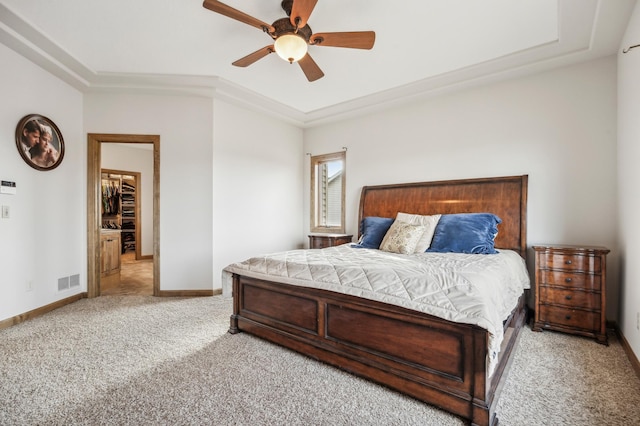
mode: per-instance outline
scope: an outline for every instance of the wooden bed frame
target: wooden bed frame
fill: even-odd
[[[521,297],[518,306],[504,324],[505,333],[498,363],[491,377],[487,377],[487,357],[488,331],[477,326],[456,323],[404,308],[333,292],[278,283],[233,274],[233,311],[229,333],[245,331],[357,375],[382,384],[466,419],[473,425],[498,425],[495,405],[519,332],[525,321],[525,295]],[[515,250],[526,258],[527,175],[506,177],[387,185],[363,187],[360,204],[359,219],[369,216],[395,217],[398,212],[421,214],[476,212],[492,212],[502,219],[495,247]]]

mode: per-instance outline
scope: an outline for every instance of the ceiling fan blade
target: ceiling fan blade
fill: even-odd
[[[290,16],[290,20],[291,24],[295,27],[297,25],[299,29],[305,26],[318,0],[293,0],[293,3]]]
[[[273,45],[271,45],[260,49],[232,63],[232,65],[240,67],[247,67],[255,62],[271,53],[275,52],[275,49]]]
[[[271,25],[227,5],[216,0],[204,0],[203,7],[228,17],[239,21],[271,33],[272,33],[276,30]]]
[[[363,31],[359,32],[343,32],[321,33],[312,34],[310,41],[311,45],[338,47],[364,49],[370,49],[373,47],[375,40],[375,31]]]
[[[309,82],[312,82],[321,78],[325,75],[323,72],[309,54],[307,53],[303,58],[298,61],[298,63],[306,76]]]

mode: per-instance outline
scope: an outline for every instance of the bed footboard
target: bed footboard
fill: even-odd
[[[523,304],[511,318],[503,347],[502,358],[490,381],[486,377],[488,332],[480,327],[450,322],[433,316],[382,303],[322,290],[287,285],[238,275],[233,276],[234,313],[231,318],[230,334],[245,331],[357,375],[382,384],[469,420],[474,425],[487,425],[498,424],[493,408],[501,377],[508,364],[508,359],[524,319]]]

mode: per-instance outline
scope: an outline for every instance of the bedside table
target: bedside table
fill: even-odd
[[[535,254],[535,317],[532,329],[538,332],[547,329],[595,338],[599,343],[608,345],[605,323],[606,281],[606,256],[610,250],[604,247],[563,245],[538,245],[533,247]]]
[[[309,245],[311,249],[318,249],[335,246],[352,242],[353,235],[349,234],[309,234]]]

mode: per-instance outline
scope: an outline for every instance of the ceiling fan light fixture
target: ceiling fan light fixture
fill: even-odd
[[[290,63],[297,62],[310,83],[325,75],[307,51],[309,45],[361,49],[371,49],[375,41],[375,31],[365,31],[314,33],[308,24],[308,20],[318,0],[281,0],[281,6],[288,16],[275,20],[271,25],[225,4],[218,0],[204,0],[203,4],[205,8],[230,18],[257,28],[268,34],[274,43],[266,46],[235,61],[232,65],[240,67],[245,67],[250,65],[270,54],[275,52],[283,59]]]
[[[283,59],[291,63],[296,62],[301,59],[306,55],[308,47],[307,41],[300,36],[292,33],[288,33],[280,36],[276,39],[274,45],[276,53]]]

